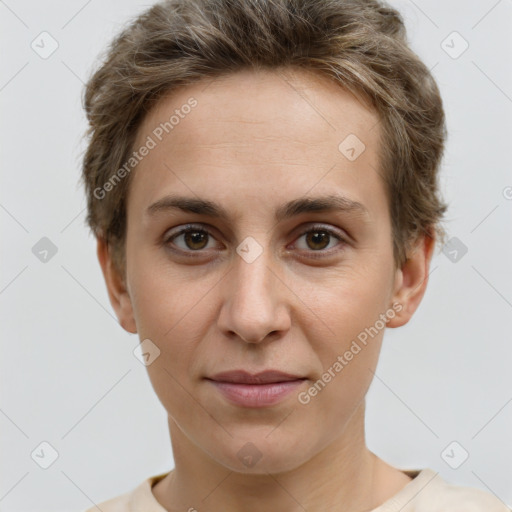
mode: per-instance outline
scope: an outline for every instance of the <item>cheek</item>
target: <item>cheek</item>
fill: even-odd
[[[191,275],[169,264],[166,259],[161,257],[156,258],[150,250],[132,251],[128,271],[130,287],[130,294],[140,336],[153,337],[164,339],[173,332],[180,329],[183,321],[200,305],[201,299],[209,285],[208,282],[199,282],[197,276],[194,280],[190,279]]]
[[[314,314],[315,321],[313,327],[322,330],[333,343],[325,344],[325,335],[323,338],[325,346],[335,345],[339,349],[356,336],[367,327],[372,326],[381,314],[385,313],[390,306],[389,299],[392,288],[392,273],[386,271],[386,265],[372,264],[365,265],[358,263],[339,271],[335,271],[325,278],[316,281],[313,287],[309,278],[295,287],[305,303]],[[312,335],[311,342],[316,338]]]
[[[315,410],[314,415],[318,422],[332,428],[331,432],[338,432],[340,426],[345,425],[349,418],[364,398],[371,383],[378,360],[386,325],[379,315],[386,313],[384,293],[380,298],[378,288],[360,286],[352,288],[348,287],[327,293],[325,289],[315,302],[318,315],[325,320],[328,330],[323,329],[327,337],[310,333],[309,339],[320,361],[322,372],[306,391],[310,398],[310,406]]]
[[[188,358],[192,358],[194,348],[200,341],[204,335],[204,329],[208,326],[211,313],[207,309],[208,304],[203,297],[205,293],[195,289],[193,285],[179,279],[171,279],[162,275],[145,276],[138,282],[136,292],[133,299],[134,309],[140,339],[150,338],[159,348],[167,366],[176,366]]]
[[[322,364],[323,374],[328,382],[336,382],[331,388],[340,387],[344,396],[358,394],[360,390],[366,387],[372,376],[369,370],[376,367],[386,324],[380,315],[385,314],[387,310],[383,305],[383,301],[378,301],[374,294],[367,295],[353,293],[342,296],[333,297],[325,303],[330,305],[330,309],[322,311],[329,329],[327,335],[330,342],[326,343],[326,338],[312,335],[310,340]]]
[[[190,287],[183,283],[178,286],[175,280],[164,279],[161,275],[154,279],[147,275],[138,282],[134,308],[140,339],[150,339],[159,350],[159,356],[146,368],[153,388],[164,408],[178,418],[189,414],[192,403],[190,394],[193,390],[190,376],[198,374],[198,350],[201,341],[205,336],[205,327],[209,325],[208,312],[205,308],[205,303],[200,300],[203,293],[198,296],[190,291]]]
[[[386,325],[386,314],[390,309],[389,298],[392,285],[392,263],[391,252],[385,258],[375,253],[363,264],[360,260],[357,265],[329,280],[330,284],[324,284],[316,289],[315,295],[310,298],[311,304],[315,304],[316,312],[329,328],[328,337],[332,342],[326,343],[324,338],[311,336],[311,342],[316,341],[315,351],[320,357],[323,373],[317,386],[317,394],[311,401],[317,400],[317,414],[328,424],[341,425],[354,410],[364,397],[372,380],[378,360]]]
[[[129,273],[130,293],[139,336],[143,340],[148,338],[156,344],[161,352],[160,362],[174,371],[183,372],[189,359],[193,359],[195,347],[205,335],[205,331],[214,320],[214,307],[208,294],[215,286],[218,281],[218,276],[201,272],[197,268],[187,272],[172,266],[167,261],[140,250],[132,253],[131,267]]]

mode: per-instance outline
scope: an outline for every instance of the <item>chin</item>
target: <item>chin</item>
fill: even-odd
[[[228,453],[218,453],[218,445],[215,451],[214,458],[222,465],[234,472],[243,474],[262,475],[284,473],[294,470],[308,460],[308,455],[303,444],[297,441],[293,442],[288,434],[286,439],[277,435],[273,438],[274,432],[270,436],[267,428],[265,434],[260,436],[247,436],[234,438],[229,448],[235,447],[235,450]]]

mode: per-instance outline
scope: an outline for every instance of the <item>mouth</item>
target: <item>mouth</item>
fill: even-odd
[[[206,379],[220,392],[223,397],[233,404],[244,407],[266,407],[274,405],[283,400],[306,381],[306,377],[291,374],[275,370],[268,370],[255,374],[251,374],[243,370],[233,370],[235,371],[222,372]]]
[[[266,384],[287,382],[306,379],[305,377],[275,370],[267,370],[254,374],[249,373],[244,370],[233,370],[224,372],[218,373],[211,377],[207,377],[207,380],[211,380],[217,382],[240,384],[245,384],[262,385]]]

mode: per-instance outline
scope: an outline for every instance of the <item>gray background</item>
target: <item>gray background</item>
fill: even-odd
[[[147,478],[173,468],[165,412],[153,393],[143,365],[132,355],[138,339],[122,330],[114,318],[95,253],[95,242],[84,226],[85,200],[78,182],[85,122],[81,107],[81,91],[98,55],[124,23],[149,5],[135,0],[0,1],[2,64],[0,72],[1,150],[0,227],[1,231],[0,300],[2,340],[0,417],[2,465],[0,480],[0,511],[79,511],[131,489]],[[404,15],[413,47],[435,73],[445,102],[450,137],[442,172],[442,191],[450,206],[446,228],[469,249],[456,263],[437,250],[427,294],[410,324],[387,331],[380,363],[368,397],[367,434],[369,447],[390,463],[404,469],[430,467],[452,482],[484,489],[512,505],[512,347],[510,329],[512,315],[511,158],[512,83],[511,56],[512,0],[391,1]],[[47,469],[42,469],[30,456],[44,440],[58,451],[58,459]],[[46,30],[60,45],[53,54],[44,60],[30,46]],[[31,249],[45,236],[57,247],[57,253],[42,263]],[[459,464],[466,449],[470,456],[457,470],[450,467]],[[457,31],[470,47],[459,56],[465,42],[452,32]]]

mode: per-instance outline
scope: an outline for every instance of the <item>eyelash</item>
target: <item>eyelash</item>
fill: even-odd
[[[198,257],[191,254],[192,253],[196,253],[200,254],[205,252],[205,249],[191,250],[185,250],[180,248],[176,249],[170,247],[170,243],[180,236],[187,233],[200,233],[208,235],[210,237],[215,238],[210,231],[199,225],[186,225],[186,226],[170,236],[166,236],[163,242],[165,246],[169,247],[173,252],[177,252],[188,257]],[[345,245],[348,243],[345,238],[332,229],[319,225],[315,225],[300,234],[299,238],[300,238],[310,233],[316,233],[321,232],[326,233],[340,242],[338,245]],[[308,257],[315,258],[330,256],[335,248],[330,249],[310,250],[305,251],[311,253]]]

